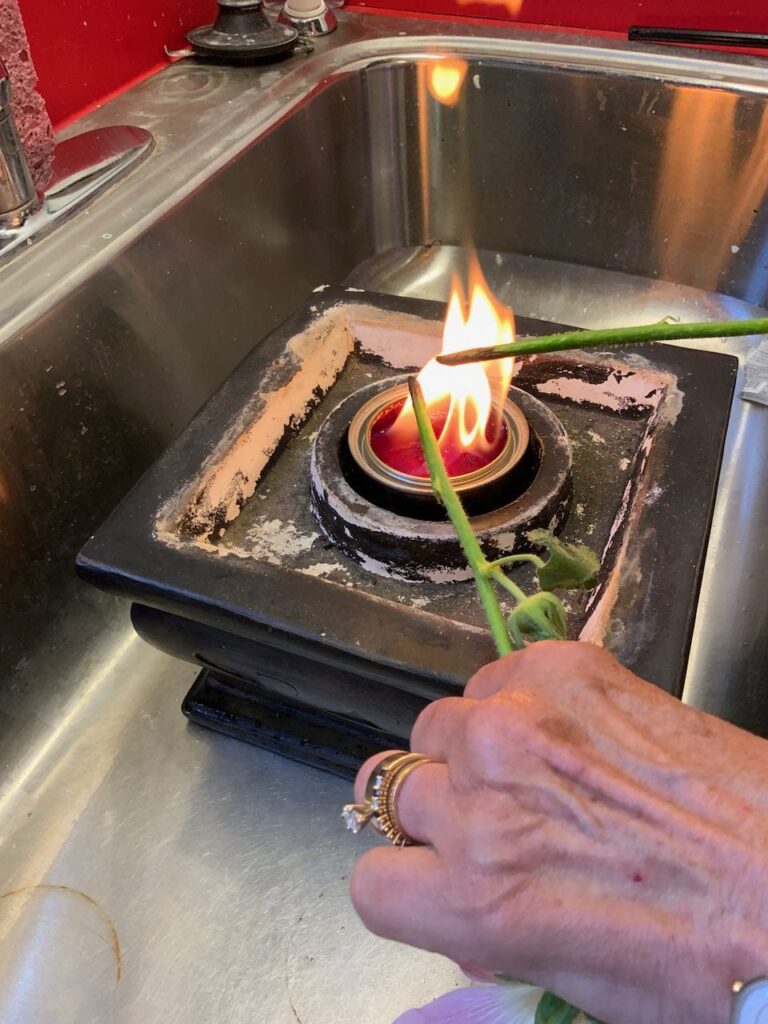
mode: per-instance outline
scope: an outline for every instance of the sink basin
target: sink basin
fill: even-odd
[[[768,167],[761,159],[768,81],[753,65],[552,42],[547,38],[387,37],[387,20],[353,19],[334,44],[299,66],[259,73],[180,64],[121,99],[126,109],[143,109],[148,126],[167,139],[142,172],[100,201],[89,216],[0,274],[0,296],[10,307],[2,359],[4,435],[14,441],[5,455],[10,503],[2,587],[23,614],[3,652],[13,665],[37,634],[41,591],[52,597],[72,585],[69,556],[243,355],[319,285],[340,283],[408,296],[443,299],[471,244],[478,248],[491,286],[521,315],[590,327],[652,321],[671,315],[686,319],[752,315],[765,300],[768,278],[763,255]],[[726,540],[736,534],[749,561],[762,544],[766,481],[754,478],[766,446],[765,410],[735,402],[701,611],[711,616],[693,637],[687,697],[758,729],[768,725],[755,705],[758,631],[749,621],[742,637],[720,607],[750,574]],[[468,62],[462,103],[450,108],[432,99],[429,78],[444,52]],[[31,558],[49,507],[59,516],[57,558]],[[751,342],[702,343],[743,357]],[[724,698],[733,691],[751,695],[738,712]],[[749,607],[765,623],[766,598],[758,593]],[[51,285],[41,293],[28,291],[42,273]]]
[[[443,301],[472,244],[495,291],[522,316],[589,327],[653,321],[670,314],[687,320],[754,315],[768,304],[766,264],[768,73],[751,57],[701,57],[574,36],[479,29],[342,13],[339,31],[318,43],[315,54],[262,70],[178,63],[106,105],[72,130],[129,122],[151,130],[158,144],[141,168],[54,235],[0,269],[0,587],[4,600],[0,661],[14,691],[0,706],[0,737],[14,801],[40,776],[76,795],[50,799],[32,821],[8,817],[13,799],[1,805],[6,876],[27,885],[35,863],[55,874],[65,849],[72,885],[97,885],[127,914],[121,863],[89,852],[108,842],[135,866],[137,820],[165,820],[164,791],[147,784],[137,806],[135,772],[162,773],[172,794],[192,805],[198,767],[168,758],[170,734],[186,750],[178,701],[192,680],[189,670],[149,651],[138,654],[125,606],[74,578],[73,556],[245,355],[324,283]],[[768,703],[763,686],[768,654],[768,409],[740,400],[739,370],[682,698],[767,735]],[[217,940],[182,917],[172,933],[173,910],[189,895],[176,890],[179,856],[191,843],[182,826],[140,876],[144,927],[132,929],[126,958],[146,980],[163,971],[163,986],[126,989],[126,1014],[164,1020],[186,1007],[191,1024],[222,1011],[199,992],[216,993]],[[263,854],[242,883],[264,892],[279,881],[283,806],[276,799],[221,826],[229,784],[253,763],[229,746],[219,746],[193,817],[210,838],[211,861],[251,865],[250,849],[262,843]],[[258,998],[264,1019],[283,1021],[282,951],[268,924],[222,898],[206,919],[226,942],[231,974],[245,989],[261,927],[273,969]],[[299,984],[291,994],[300,1017],[315,1024],[337,1019],[340,997],[360,966],[340,952],[323,988],[327,1017]],[[448,108],[431,99],[430,68],[446,53],[468,61],[463,104]],[[105,707],[126,718],[163,713],[156,740],[147,733],[141,767],[129,760],[127,733],[104,727]],[[292,798],[292,822],[317,821],[313,793],[290,765],[271,769]],[[419,990],[415,981],[356,1013],[373,1024],[389,1022]],[[87,731],[92,770],[85,776],[62,755]],[[745,359],[755,338],[693,345]],[[201,967],[196,987],[189,985],[189,959],[171,962],[179,941]],[[308,859],[302,885],[324,887]],[[87,805],[93,815],[79,833],[74,811]],[[158,693],[162,679],[173,688],[173,700]],[[214,903],[217,882],[205,875]],[[120,792],[121,814],[110,813]]]
[[[589,327],[653,321],[668,316],[691,319],[754,315],[766,298],[764,247],[768,166],[761,158],[768,78],[750,64],[547,42],[540,38],[390,37],[377,19],[352,19],[346,37],[299,66],[264,73],[179,65],[142,86],[133,97],[156,135],[169,135],[140,173],[95,207],[90,217],[10,269],[4,292],[42,271],[61,274],[79,245],[87,255],[64,280],[83,278],[2,348],[2,387],[27,397],[3,405],[15,431],[10,480],[13,533],[3,587],[26,613],[10,644],[18,657],[38,631],[39,593],[71,585],[69,556],[243,355],[320,285],[338,283],[406,296],[445,299],[452,276],[475,245],[492,286],[520,315]],[[744,593],[765,543],[767,411],[735,399],[685,690],[686,698],[757,729],[768,728],[768,705],[758,700],[759,675],[768,655],[758,627],[768,613],[764,592]],[[462,103],[448,108],[430,95],[431,74],[446,51],[468,63]],[[28,558],[48,508],[57,509],[61,557],[49,563]],[[700,343],[743,358],[755,340]],[[734,619],[732,597],[738,587],[754,616]],[[193,131],[198,145],[197,164],[188,148]]]

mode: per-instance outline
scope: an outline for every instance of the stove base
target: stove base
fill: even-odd
[[[434,346],[444,306],[368,294],[358,300],[330,289],[261,342],[81,552],[77,568],[87,579],[134,599],[133,622],[139,634],[158,648],[208,670],[185,702],[186,714],[201,723],[348,777],[368,753],[405,745],[414,722],[428,701],[460,694],[467,680],[496,653],[472,583],[405,582],[367,570],[321,537],[308,505],[313,437],[345,397],[406,370],[419,345]],[[572,441],[574,508],[562,531],[565,541],[587,544],[602,555],[598,588],[569,596],[569,636],[604,643],[626,666],[676,696],[681,693],[737,365],[735,358],[719,353],[657,344],[650,350],[630,347],[622,353],[539,357],[522,365],[514,386],[552,407]],[[524,335],[547,333],[554,327],[541,321],[517,321]],[[515,570],[523,590],[532,584],[529,567]]]
[[[182,712],[192,722],[346,779],[354,779],[359,766],[369,757],[385,749],[408,749],[408,737],[389,735],[365,728],[327,713],[287,702],[282,703],[256,697],[250,690],[250,684],[232,676],[206,669],[200,673],[182,703]]]
[[[413,679],[405,671],[381,672],[374,678],[361,667],[319,660],[314,653],[271,632],[245,635],[219,629],[209,624],[136,603],[131,608],[132,623],[141,638],[159,649],[203,668],[182,704],[182,712],[193,722],[346,778],[352,778],[365,759],[383,750],[408,748],[411,729],[418,714],[431,699],[459,692],[459,688]]]

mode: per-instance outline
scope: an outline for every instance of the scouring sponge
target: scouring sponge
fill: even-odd
[[[7,67],[12,87],[12,108],[21,141],[27,155],[35,185],[41,193],[50,181],[53,166],[54,138],[51,122],[43,99],[37,90],[37,76],[30,54],[28,42],[17,0],[0,0],[0,57]]]

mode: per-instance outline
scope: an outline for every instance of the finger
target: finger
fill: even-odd
[[[562,676],[566,667],[578,658],[578,652],[582,645],[572,641],[541,641],[530,645],[522,650],[513,652],[484,666],[470,679],[465,688],[464,697],[476,700],[483,700],[498,693],[501,689],[537,688],[551,681],[554,676]]]
[[[513,686],[523,677],[527,663],[526,658],[527,650],[511,653],[482,667],[468,682],[464,691],[464,697],[473,700],[483,700],[497,693],[506,686]]]
[[[354,800],[358,803],[363,803],[365,799],[368,782],[372,773],[376,767],[384,758],[396,753],[405,753],[405,751],[387,750],[372,756],[365,761],[358,771],[354,785]]]
[[[401,825],[409,837],[418,842],[431,844],[437,840],[440,824],[452,820],[454,816],[453,805],[450,799],[448,774],[445,764],[423,763],[413,769],[402,783],[396,797],[396,812]],[[355,784],[354,797],[356,803],[363,803],[370,774],[383,758],[397,751],[388,751],[369,758],[360,769]]]
[[[465,730],[467,718],[474,706],[474,701],[461,697],[448,697],[436,701],[426,707],[420,714],[415,723],[411,736],[411,748],[437,760],[445,762],[449,760],[451,752],[455,750],[459,739]]]
[[[418,765],[404,779],[395,797],[395,812],[401,827],[407,836],[415,841],[439,847],[446,828],[450,828],[455,821],[456,813],[447,766],[442,763],[431,762]]]
[[[498,692],[502,689],[524,689],[543,692],[560,691],[566,686],[581,686],[585,679],[595,677],[626,675],[626,671],[614,657],[603,649],[587,642],[547,640],[531,644],[522,651],[514,652],[481,668],[465,687],[465,697],[481,700]]]
[[[380,847],[366,852],[356,864],[351,879],[351,898],[357,912],[368,929],[383,937],[428,949],[440,950],[440,939],[445,938],[446,916],[441,910],[442,904],[440,897],[442,872],[438,854],[428,846],[402,848]]]

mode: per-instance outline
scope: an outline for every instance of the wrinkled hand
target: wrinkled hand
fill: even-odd
[[[413,730],[411,748],[440,762],[419,767],[403,782],[397,811],[408,834],[428,845],[405,848],[379,847],[363,855],[352,876],[352,899],[362,919],[373,932],[542,986],[610,1024],[727,1024],[732,981],[768,973],[768,743],[683,704],[623,668],[611,655],[589,644],[551,641],[536,644],[484,667],[468,684],[464,697],[443,699],[424,709]],[[370,761],[357,776],[357,799],[362,798]]]

